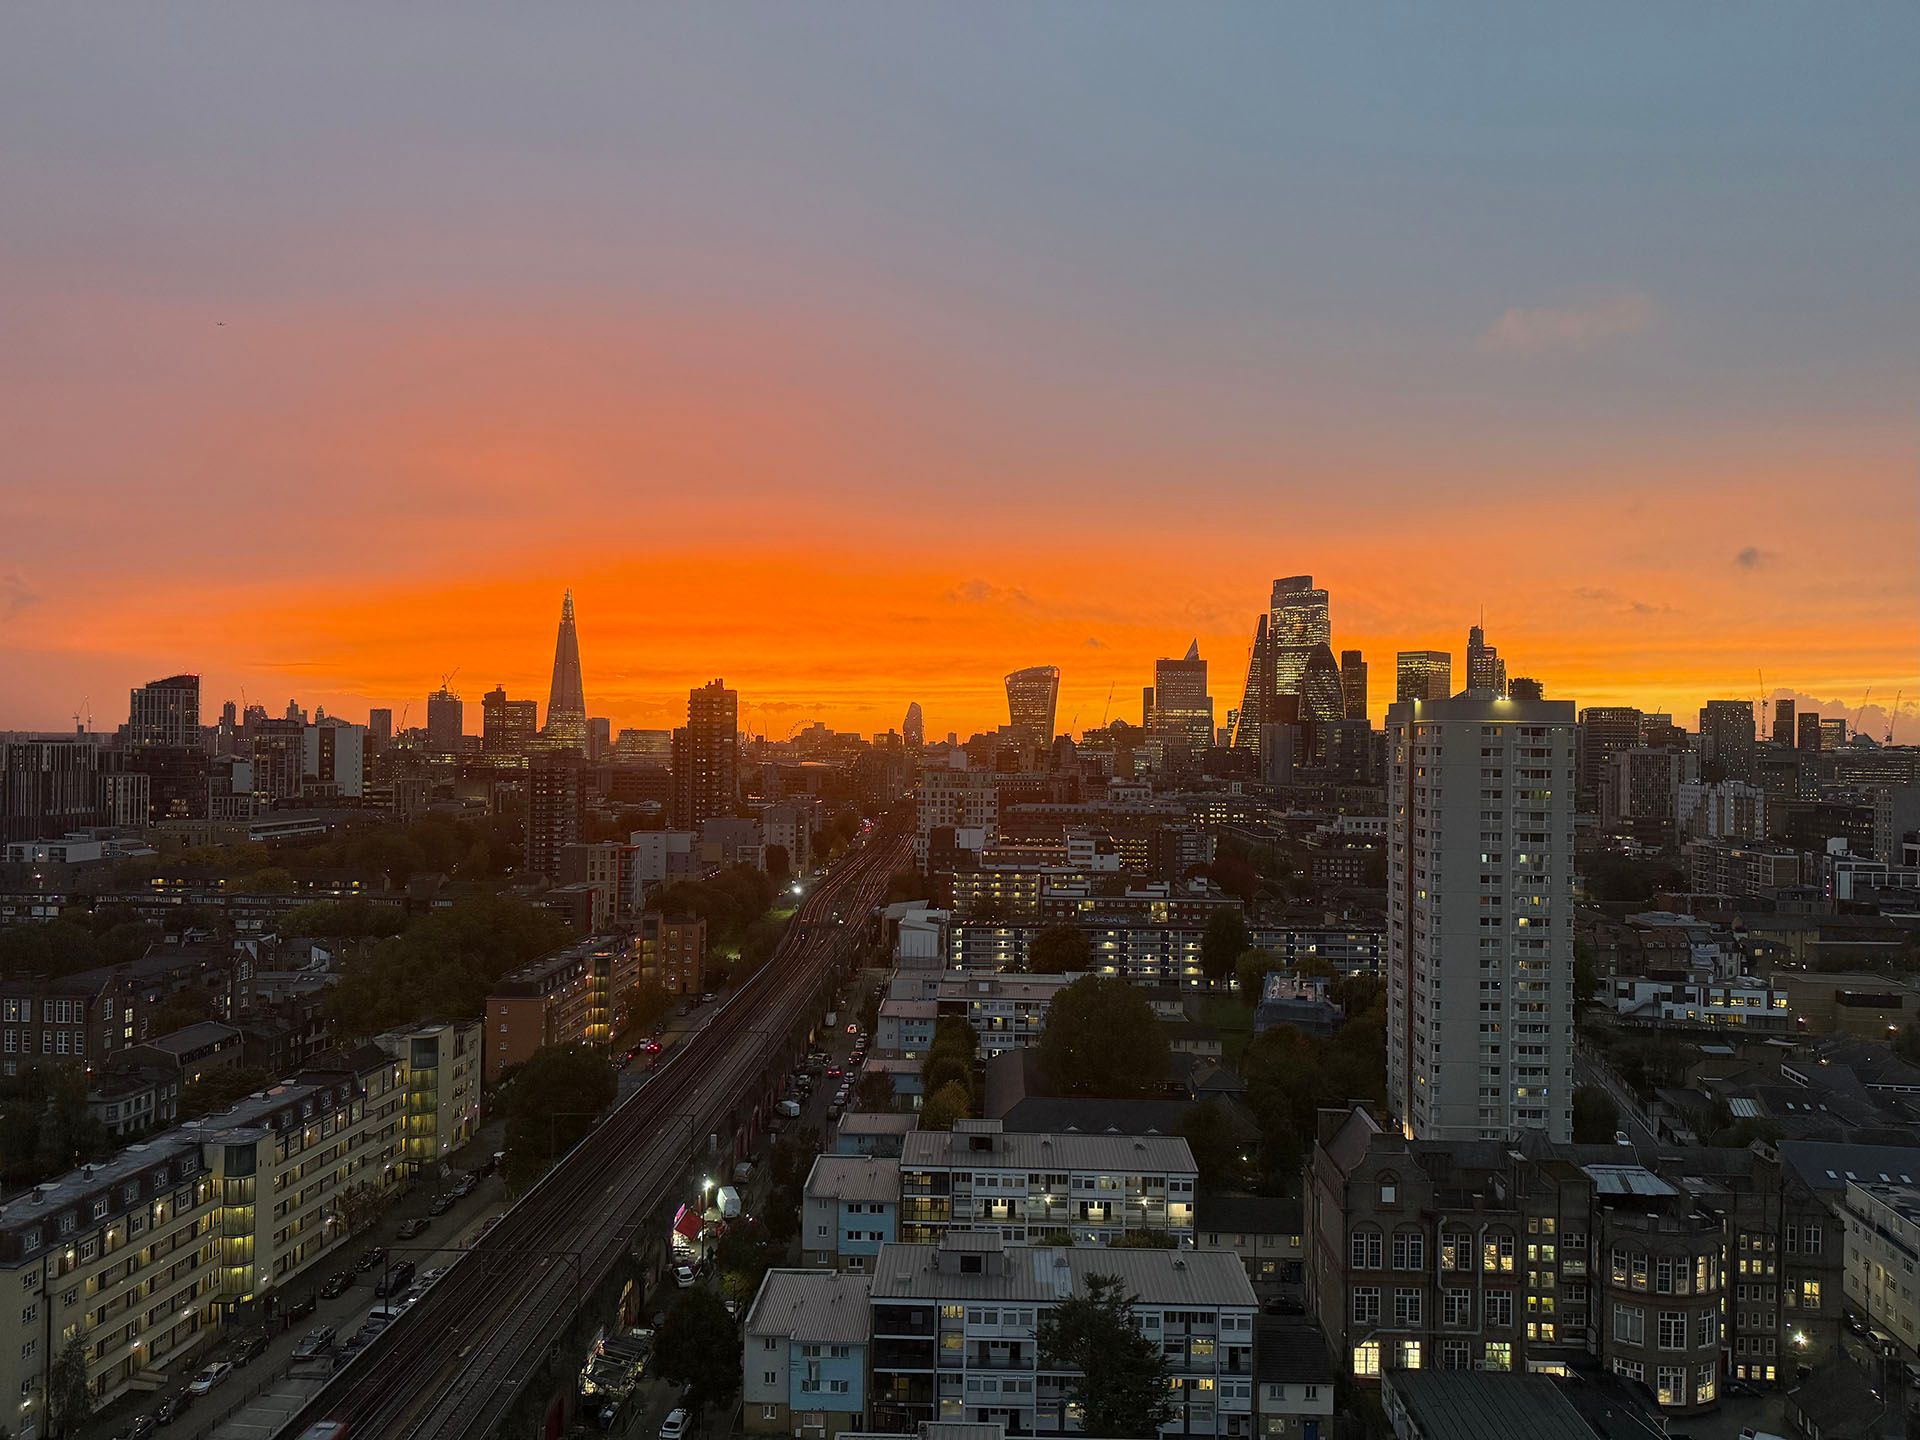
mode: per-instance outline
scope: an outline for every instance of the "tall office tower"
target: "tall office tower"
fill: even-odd
[[[305,773],[306,727],[302,722],[288,719],[261,720],[253,729],[250,744],[252,793],[269,803],[295,798],[300,794]]]
[[[1516,676],[1511,679],[1508,692],[1511,698],[1518,700],[1540,700],[1545,698],[1541,681],[1533,677]]]
[[[1643,745],[1643,715],[1637,708],[1598,706],[1585,709],[1579,715],[1578,758],[1578,800],[1583,813],[1598,813],[1598,796],[1613,770],[1613,757],[1620,752]]]
[[[1008,674],[1005,679],[1011,730],[1024,758],[1049,749],[1054,735],[1060,675],[1058,667],[1050,665],[1028,667]]]
[[[460,696],[444,685],[427,697],[427,740],[429,753],[436,756],[457,756],[461,750],[464,733],[464,707]]]
[[[525,757],[534,747],[538,726],[538,703],[534,700],[510,700],[503,686],[498,685],[482,697],[482,754],[498,760]]]
[[[1340,654],[1340,675],[1345,705],[1345,718],[1352,720],[1369,720],[1368,667],[1360,650],[1343,650]]]
[[[1470,628],[1467,649],[1466,689],[1470,695],[1500,697],[1508,694],[1508,687],[1505,662],[1498,656],[1497,648],[1486,645],[1483,626],[1475,625]]]
[[[1262,726],[1271,711],[1272,656],[1268,615],[1263,613],[1258,618],[1251,648],[1241,704],[1232,714],[1228,743],[1231,748],[1257,750]]]
[[[584,754],[586,748],[587,720],[573,599],[569,589],[565,594],[557,635],[545,734],[551,748],[568,750]]]
[[[1323,642],[1310,648],[1298,684],[1298,719],[1318,724],[1325,724],[1345,719],[1346,714],[1346,696],[1341,673],[1330,646]]]
[[[1819,725],[1819,750],[1823,752],[1831,752],[1839,749],[1847,743],[1847,722],[1844,716],[1831,718],[1821,717]]]
[[[1810,711],[1798,714],[1796,718],[1797,749],[1809,752],[1818,752],[1821,748],[1822,733],[1821,718],[1817,712]]]
[[[911,749],[923,748],[925,737],[924,715],[918,701],[909,704],[902,723],[902,735],[905,745]]]
[[[1795,701],[1790,698],[1779,698],[1774,701],[1771,738],[1774,745],[1784,748],[1793,748],[1796,742],[1796,733],[1795,729],[1796,711]]]
[[[1700,710],[1699,725],[1702,780],[1709,784],[1728,779],[1751,780],[1754,775],[1756,731],[1752,702],[1740,700],[1712,700]]]
[[[612,734],[610,717],[589,717],[587,729],[587,751],[589,758],[597,761],[610,759],[612,751]]]
[[[99,823],[104,772],[108,772],[114,757],[90,737],[74,736],[55,739],[24,738],[10,740],[0,737],[0,841],[23,841],[57,837]],[[143,808],[138,820],[143,824],[147,818]]]
[[[237,729],[239,721],[237,707],[235,702],[229,700],[223,703],[220,724],[230,730]]]
[[[1169,751],[1193,757],[1211,747],[1213,735],[1213,706],[1208,690],[1208,662],[1200,657],[1196,638],[1182,659],[1158,659],[1155,664],[1155,685],[1150,692],[1147,721],[1150,738],[1160,739]]]
[[[1575,721],[1572,702],[1462,697],[1393,705],[1388,716],[1388,1101],[1412,1137],[1448,1141],[1508,1139],[1532,1129],[1559,1143],[1570,1140],[1574,1022],[1572,921]]]
[[[707,819],[734,815],[738,794],[738,695],[717,678],[689,692],[688,725],[674,731],[672,745],[673,819],[677,829],[697,829]]]
[[[304,725],[308,721],[305,713],[295,700],[290,698],[282,718],[289,721],[295,721]]]
[[[200,681],[198,675],[182,674],[151,682],[131,691],[127,743],[135,749],[151,746],[197,748],[201,742],[199,715]]]
[[[376,746],[383,747],[391,742],[393,734],[393,712],[391,708],[378,707],[369,709],[368,727],[369,737]]]
[[[562,850],[580,841],[584,829],[589,787],[584,757],[568,751],[536,752],[528,760],[525,862],[528,870],[556,882],[560,876]]]
[[[1398,652],[1396,659],[1396,702],[1445,699],[1451,696],[1451,652],[1419,650]]]
[[[1154,727],[1153,718],[1155,698],[1153,686],[1147,686],[1142,689],[1141,719],[1140,723],[1142,730],[1152,731]]]
[[[1310,574],[1275,579],[1271,591],[1269,636],[1273,657],[1273,693],[1277,695],[1299,694],[1302,676],[1315,646],[1331,642],[1328,593],[1323,589],[1313,589]]]

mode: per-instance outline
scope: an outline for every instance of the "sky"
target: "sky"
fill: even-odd
[[[718,675],[740,691],[749,730],[891,729],[918,699],[931,736],[1001,723],[1007,670],[1059,664],[1062,728],[1137,716],[1153,660],[1200,641],[1220,713],[1238,701],[1253,625],[1275,576],[1309,572],[1331,592],[1335,646],[1367,653],[1379,715],[1398,648],[1463,649],[1472,621],[1551,697],[1693,714],[1705,699],[1793,694],[1882,734],[1897,692],[1902,738],[1920,740],[1920,115],[1912,95],[1920,10],[1908,5],[1200,5],[249,6],[11,6],[0,32],[0,728],[112,727],[142,680],[197,670],[207,700],[423,712],[444,674],[471,702],[496,683],[544,702],[562,591],[575,591],[589,709],[623,727],[674,724],[690,688]]]

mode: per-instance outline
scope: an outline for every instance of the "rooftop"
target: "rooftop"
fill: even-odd
[[[893,1159],[859,1155],[822,1154],[816,1158],[807,1178],[804,1191],[809,1199],[830,1199],[865,1203],[898,1202],[900,1194],[900,1161]]]
[[[1050,1302],[1085,1293],[1089,1276],[1116,1275],[1125,1291],[1147,1306],[1180,1305],[1255,1308],[1257,1302],[1240,1259],[1230,1251],[1005,1245],[995,1233],[955,1230],[940,1245],[891,1243],[881,1246],[872,1269],[871,1292],[874,1299],[969,1299]],[[942,1246],[950,1252],[963,1249],[1002,1255],[1005,1265],[984,1273],[959,1273],[940,1269],[936,1263]]]
[[[1484,1373],[1475,1371],[1396,1370],[1385,1376],[1384,1386],[1412,1416],[1420,1440],[1593,1440],[1593,1433],[1574,1406],[1558,1391],[1554,1381],[1541,1376]]]
[[[913,1131],[904,1137],[901,1161],[902,1168],[967,1164],[1035,1171],[1059,1170],[1119,1174],[1193,1173],[1197,1168],[1188,1142],[1182,1136],[1069,1133],[1053,1134],[1002,1132],[995,1123],[993,1130]]]
[[[864,1344],[868,1337],[868,1279],[862,1275],[832,1270],[769,1269],[748,1312],[745,1329],[749,1336],[779,1336],[805,1343]]]
[[[1256,1323],[1254,1352],[1256,1380],[1263,1384],[1335,1384],[1336,1374],[1325,1338],[1316,1325],[1306,1319],[1262,1316]]]

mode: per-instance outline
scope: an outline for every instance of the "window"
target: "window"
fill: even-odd
[[[1492,1341],[1485,1344],[1485,1369],[1492,1371],[1509,1371],[1512,1366],[1512,1343],[1504,1341]]]
[[[1420,1270],[1424,1268],[1424,1235],[1417,1231],[1398,1231],[1393,1237],[1392,1246],[1393,1268],[1399,1270]]]
[[[1383,1181],[1380,1186],[1380,1204],[1384,1206],[1393,1206],[1397,1200],[1397,1185],[1391,1181]]]
[[[1695,1395],[1695,1404],[1709,1404],[1715,1399],[1717,1391],[1717,1368],[1712,1363],[1699,1367],[1696,1374]]]
[[[1352,1292],[1352,1317],[1355,1324],[1375,1324],[1379,1322],[1381,1311],[1381,1290],[1377,1287],[1355,1287]]]
[[[1515,1240],[1510,1236],[1488,1236],[1483,1245],[1483,1271],[1490,1273],[1513,1273],[1515,1260]]]
[[[1613,1337],[1616,1342],[1635,1344],[1644,1344],[1644,1311],[1636,1306],[1615,1305],[1613,1309]]]
[[[1376,1269],[1383,1267],[1383,1238],[1379,1231],[1354,1231],[1350,1244],[1350,1265],[1356,1269]]]
[[[1717,1311],[1709,1310],[1699,1314],[1697,1318],[1697,1347],[1707,1348],[1717,1344],[1719,1336],[1719,1315]]]
[[[1354,1347],[1352,1366],[1352,1373],[1357,1377],[1369,1378],[1378,1377],[1381,1372],[1380,1353],[1380,1343],[1376,1340],[1368,1340]],[[28,1357],[23,1352],[23,1359]]]
[[[1684,1312],[1670,1311],[1660,1311],[1658,1317],[1658,1347],[1667,1350],[1686,1349],[1687,1337],[1686,1316]]]
[[[1446,1371],[1464,1370],[1468,1368],[1470,1351],[1467,1343],[1463,1341],[1449,1341],[1442,1344],[1441,1353],[1441,1366]]]
[[[1448,1289],[1443,1292],[1443,1322],[1450,1327],[1464,1327],[1472,1324],[1472,1291],[1463,1289]]]
[[[1684,1405],[1688,1403],[1686,1391],[1686,1372],[1684,1367],[1670,1367],[1662,1366],[1656,1370],[1656,1402],[1662,1406]]]
[[[1416,1340],[1401,1340],[1397,1344],[1398,1360],[1398,1368],[1405,1370],[1419,1370],[1422,1365],[1422,1343]]]
[[[1470,1236],[1462,1232],[1446,1232],[1441,1241],[1440,1263],[1443,1270],[1452,1271],[1470,1268],[1472,1241]]]
[[[1485,1298],[1485,1308],[1486,1324],[1491,1328],[1510,1328],[1512,1324],[1512,1292],[1497,1291],[1488,1293]]]
[[[1394,1292],[1394,1314],[1396,1328],[1419,1328],[1423,1323],[1423,1292],[1416,1288],[1397,1288]]]
[[[1821,1306],[1821,1282],[1814,1280],[1801,1281],[1799,1303],[1802,1308],[1818,1310]]]

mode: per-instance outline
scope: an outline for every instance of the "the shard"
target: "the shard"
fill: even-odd
[[[549,748],[585,753],[587,722],[581,666],[572,593],[569,589],[565,594],[557,636],[545,735]]]

